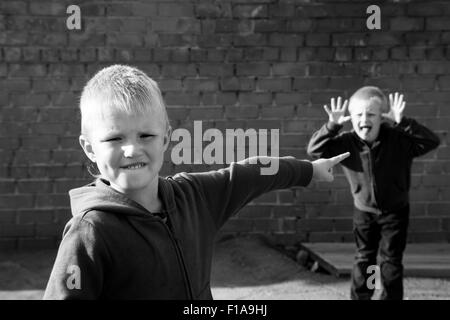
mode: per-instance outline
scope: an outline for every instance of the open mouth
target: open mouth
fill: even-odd
[[[126,165],[119,167],[122,169],[130,170],[134,170],[142,168],[146,166],[147,164],[143,162],[136,162],[138,163],[134,163]]]
[[[364,126],[360,126],[359,128],[362,133],[366,134],[370,131],[372,127],[367,125],[362,125]]]

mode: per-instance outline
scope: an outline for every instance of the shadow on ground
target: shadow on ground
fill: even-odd
[[[231,238],[216,243],[211,280],[212,291],[214,299],[220,300],[224,299],[231,300],[273,299],[286,300],[344,300],[348,299],[349,287],[349,278],[338,278],[324,273],[314,273],[303,268],[293,260],[267,243],[264,238],[258,236]],[[0,254],[0,300],[11,299],[27,300],[32,299],[41,299],[56,256],[56,250],[8,254]],[[429,279],[407,278],[405,282],[405,299],[450,299],[450,279]]]

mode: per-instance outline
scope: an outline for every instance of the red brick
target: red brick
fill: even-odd
[[[197,72],[196,69],[195,65],[191,64],[183,64],[179,63],[181,64],[163,64],[161,74],[165,77],[176,77],[191,76],[195,76]]]
[[[294,34],[272,33],[269,37],[269,45],[271,46],[284,47],[300,47],[304,45],[304,36],[300,34]]]
[[[328,85],[328,78],[326,77],[295,77],[294,79],[293,86],[293,90],[298,91],[302,91],[321,90],[326,89]]]
[[[412,232],[408,234],[408,242],[411,243],[411,242],[416,243],[444,242],[448,242],[449,238],[449,235],[444,232]]]
[[[440,37],[439,33],[435,32],[409,32],[404,35],[407,44],[410,44],[415,46],[424,45],[438,45],[440,42]],[[397,43],[392,43],[395,44]]]
[[[3,31],[0,35],[0,45],[12,46],[17,45],[26,45],[28,42],[29,35],[25,32],[19,31]]]
[[[346,242],[354,242],[354,236],[352,232],[311,232],[308,238],[308,242],[316,243],[327,242],[341,242],[339,243]]]
[[[189,60],[189,50],[186,48],[177,48],[172,51],[172,61],[175,62],[188,62]]]
[[[267,18],[268,16],[268,10],[267,5],[235,5],[232,9],[232,14],[234,18]]]
[[[370,33],[369,36],[368,44],[372,46],[378,46],[395,45],[399,45],[403,42],[402,41],[399,35],[385,32],[379,32],[375,33]]]
[[[338,61],[348,61],[352,60],[352,49],[350,48],[337,48],[335,52],[335,60]]]
[[[198,70],[199,76],[213,76],[217,77],[232,76],[233,74],[233,66],[232,64],[220,63],[222,64],[214,63],[202,63],[201,65],[200,63]]]
[[[13,193],[15,192],[15,180],[11,179],[0,179],[0,194],[4,194]],[[0,215],[2,215],[4,213],[0,211]]]
[[[424,28],[424,19],[422,18],[397,17],[396,17],[391,19],[390,20],[390,30],[395,31],[414,31],[423,30]]]
[[[288,62],[293,62],[297,61],[297,48],[293,47],[285,47],[280,49],[280,57],[279,61]]]
[[[164,99],[167,105],[199,105],[200,101],[200,96],[197,94],[184,93],[174,92],[168,92],[164,95]]]
[[[308,142],[310,137],[308,134],[308,136],[296,134],[288,135],[290,134],[283,134],[280,138],[280,147],[283,148],[295,148],[304,147]]]
[[[50,154],[49,150],[30,149],[26,150],[24,149],[20,149],[15,152],[13,162],[15,165],[32,164],[48,163],[50,160]],[[34,155],[31,158],[30,155]]]
[[[52,135],[42,136],[36,136],[32,135],[34,136],[25,136],[21,138],[21,144],[23,148],[34,148],[51,149],[55,149],[58,144],[58,140],[57,136]]]
[[[186,78],[183,82],[183,86],[186,90],[190,92],[193,91],[193,92],[200,91],[217,91],[218,87],[218,85],[217,80],[213,79],[191,78]]]
[[[179,79],[162,79],[158,81],[158,84],[162,92],[171,91],[180,91],[182,88],[182,81]]]
[[[298,61],[308,61],[312,60],[316,58],[316,52],[314,48],[299,48],[298,51]]]
[[[305,63],[274,63],[272,67],[272,71],[274,75],[279,76],[277,75],[286,76],[305,76],[307,72],[308,65]]]
[[[424,3],[412,3],[408,4],[407,9],[407,14],[410,16],[439,16],[444,14],[445,13],[450,11],[449,8],[448,4],[436,2],[432,2],[430,3],[422,2]]]
[[[335,16],[335,14],[334,7],[329,5],[319,4],[314,4],[316,5],[312,5],[298,6],[295,11],[295,16],[303,19],[304,18],[308,18],[312,17],[317,18],[331,17]]]
[[[244,59],[250,61],[277,61],[279,58],[279,48],[266,47],[264,48],[245,48],[244,51]]]
[[[144,40],[141,34],[131,33],[119,33],[113,34],[111,33],[106,36],[106,45],[110,46],[121,47],[138,47],[143,45]],[[71,37],[71,44],[75,44],[80,46],[87,45],[94,45],[95,42],[97,45],[105,43],[104,35],[98,34],[100,35],[94,35],[88,38],[84,39],[80,37],[76,40]]]
[[[27,11],[27,3],[23,1],[5,1],[0,3],[0,13],[1,11],[3,15],[21,15],[26,13]]]
[[[230,34],[215,34],[211,35],[207,34],[208,35],[198,35],[197,38],[197,43],[199,47],[210,49],[211,48],[219,48],[217,47],[225,48],[229,48],[232,44],[232,35]],[[177,44],[176,43],[173,45],[180,45],[179,43]]]
[[[418,64],[418,68],[417,72],[420,74],[446,74],[450,73],[450,63],[436,62],[419,62]]]
[[[69,207],[69,196],[66,194],[38,194],[36,195],[35,204],[36,208],[46,208],[65,207]]]
[[[0,237],[30,237],[34,236],[35,232],[34,227],[33,225],[28,225],[8,224],[4,224],[0,225]]]
[[[239,96],[239,100],[241,104],[246,105],[256,105],[258,104],[267,105],[272,103],[272,95],[269,93],[240,93]]]
[[[203,93],[202,98],[201,100],[203,105],[235,105],[237,101],[237,97],[236,93],[228,92],[223,92],[213,93],[205,92],[207,93]]]
[[[282,20],[274,20],[262,19],[260,20],[255,20],[253,23],[255,32],[285,32],[286,30],[286,22]]]
[[[50,180],[46,180],[26,179],[20,179],[17,183],[17,189],[19,194],[26,193],[50,193],[52,190],[52,184]]]
[[[277,93],[275,96],[275,102],[277,105],[281,105],[292,104],[294,105],[307,103],[309,100],[309,94],[303,93]]]
[[[241,106],[237,107],[231,106],[227,106],[225,109],[225,117],[233,119],[233,118],[242,119],[253,118],[257,118],[258,116],[258,107],[256,106]]]
[[[158,6],[158,16],[167,17],[185,17],[194,16],[194,6],[190,3],[159,3]]]
[[[171,49],[163,48],[157,48],[153,49],[153,61],[158,62],[167,62],[171,60],[172,52],[172,50]]]
[[[328,18],[318,19],[314,20],[314,30],[317,30],[319,32],[348,32],[355,31],[355,29],[361,29],[359,28],[354,28],[352,22],[356,19],[344,18],[338,18],[340,19],[332,18]],[[364,22],[358,25],[365,26],[365,19]],[[309,30],[304,30],[307,31]]]
[[[315,21],[311,19],[294,19],[292,20],[288,20],[287,25],[287,30],[285,31],[292,32],[305,32],[312,31],[313,28],[315,23],[318,23],[317,19],[316,21]],[[323,30],[319,30],[317,31],[321,31]]]
[[[58,245],[57,240],[53,237],[49,238],[45,237],[46,238],[31,238],[29,239],[25,238],[21,239],[23,238],[18,239],[18,243],[17,246],[19,251],[25,252],[30,251],[35,252],[36,250],[53,249],[57,249]]]
[[[38,112],[37,108],[31,107],[16,107],[12,108],[5,108],[1,111],[3,111],[3,121],[24,122],[30,122],[34,121],[37,117]]]
[[[21,59],[21,48],[13,47],[5,47],[4,49],[3,47],[4,56],[4,60],[8,62],[16,61],[20,61]]]
[[[365,33],[337,33],[332,35],[332,45],[335,46],[347,46],[356,47],[354,46],[364,47],[367,45],[368,39],[368,35]]]
[[[307,34],[306,37],[306,46],[329,46],[330,44],[330,34],[326,33],[317,33],[313,34]]]
[[[426,21],[426,30],[440,31],[445,30],[450,30],[450,22],[448,18],[446,17],[440,18],[442,17],[433,17],[431,18],[427,18]]]
[[[408,48],[409,52],[409,58],[415,60],[425,60],[426,58],[426,48],[424,47],[410,47]]]
[[[291,90],[291,79],[289,78],[260,78],[257,82],[257,89],[264,91],[277,92],[287,92]]]
[[[22,50],[23,56],[23,60],[29,62],[35,62],[40,60],[40,49],[35,47],[23,47]]]
[[[258,63],[254,62],[256,63],[238,63],[236,66],[236,74],[239,76],[245,75],[256,76],[265,76],[269,75],[270,69],[270,65],[267,63]]]
[[[69,80],[70,79],[57,77],[57,78],[51,77],[53,78],[44,78],[46,79],[38,78],[34,78],[32,82],[33,83],[32,85],[34,92],[39,93],[43,92],[60,91],[67,91],[69,88]]]
[[[81,163],[86,160],[85,156],[81,149],[82,148],[78,148],[74,150],[73,149],[53,150],[52,153],[52,158],[55,163],[62,164],[66,164],[71,163],[73,164],[78,163],[76,164]]]
[[[225,3],[198,3],[195,7],[195,16],[198,18],[215,18],[230,17],[232,16],[231,11],[231,4]]]
[[[222,91],[253,91],[255,88],[255,81],[254,77],[226,77],[221,79],[221,81],[220,86]]]
[[[12,195],[0,195],[0,208],[28,208],[32,207],[33,203],[33,196],[28,194],[27,195],[23,194],[16,194]]]
[[[190,52],[190,60],[196,62],[207,61],[208,53],[208,51],[204,49],[200,48],[191,48],[189,54]],[[223,61],[223,59],[219,60],[222,61]]]
[[[41,223],[37,223],[35,228],[36,230],[36,236],[39,237],[60,237],[62,234],[64,229],[64,225],[59,225],[52,223],[47,223],[45,224]]]
[[[235,47],[259,47],[264,46],[269,44],[267,38],[268,37],[264,34],[244,34],[240,35],[237,35],[233,36],[232,41]]]
[[[25,224],[46,223],[52,223],[54,219],[54,217],[53,210],[45,210],[32,209],[28,210],[18,210],[17,214],[18,218],[18,224]]]
[[[11,153],[12,151],[10,150],[16,149],[20,147],[20,141],[18,137],[7,137],[9,138],[0,137],[0,149],[7,150],[9,150]]]

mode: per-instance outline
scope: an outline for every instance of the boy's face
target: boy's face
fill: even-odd
[[[93,115],[94,119],[89,119],[90,122],[88,136],[80,136],[80,142],[87,156],[96,163],[102,177],[110,182],[113,188],[126,194],[130,194],[138,192],[144,192],[158,184],[158,175],[164,160],[164,154],[169,144],[169,132],[163,120],[163,116],[156,111],[152,114],[130,116],[122,112],[114,111],[109,111],[102,115]]]
[[[380,99],[376,98],[368,99],[359,99],[357,98],[351,101],[350,111],[351,121],[354,129],[358,136],[363,140],[370,143],[374,142],[378,136],[382,119],[382,112],[381,114],[382,107]]]

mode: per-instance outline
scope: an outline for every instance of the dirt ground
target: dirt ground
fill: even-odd
[[[322,273],[315,273],[303,268],[293,260],[283,253],[269,246],[259,237],[242,237],[225,240],[217,243],[212,272],[212,289],[214,298],[218,300],[341,300],[347,300],[349,295],[349,279],[336,277]],[[0,254],[0,300],[20,299],[18,300],[41,299],[53,262],[56,252],[52,250],[30,253]],[[412,278],[405,278],[405,298],[411,300],[450,299],[450,279]]]

